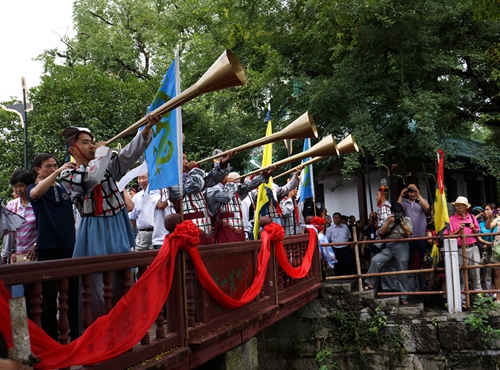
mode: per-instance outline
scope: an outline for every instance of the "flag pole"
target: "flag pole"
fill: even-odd
[[[183,164],[183,140],[182,117],[182,106],[178,106],[175,111],[177,124],[177,134],[178,156],[177,160],[179,164]],[[179,207],[180,214],[182,223],[184,220],[183,195],[183,165],[178,165],[179,190],[180,194]],[[179,49],[177,46],[175,53],[175,73],[176,95],[180,94],[180,66]]]
[[[272,194],[272,185],[273,183],[272,176],[270,176],[267,184],[263,183],[259,185],[259,190],[257,196],[256,208],[255,210],[253,230],[254,240],[258,239],[259,233],[259,223],[261,210],[265,206],[269,207],[269,203],[273,202],[273,199],[268,199],[266,187],[270,189]],[[272,143],[267,143],[264,147],[262,162],[262,167],[268,166],[272,164]],[[269,102],[268,110],[265,121],[267,123],[266,132],[266,136],[270,136],[272,133],[271,106]]]
[[[368,187],[368,191],[370,202],[370,211],[373,212],[373,203],[371,187],[370,173],[369,168],[369,164],[368,160],[367,153],[361,148],[363,155],[365,158],[365,164],[367,179]]]

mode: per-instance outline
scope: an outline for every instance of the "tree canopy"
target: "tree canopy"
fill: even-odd
[[[77,0],[74,4],[74,26],[76,37],[62,39],[62,47],[47,51],[39,57],[46,63],[41,85],[29,91],[35,109],[29,115],[30,156],[46,150],[61,158],[64,151],[63,140],[58,135],[67,125],[88,126],[98,139],[107,140],[142,117],[153,98],[163,76],[173,59],[176,47],[180,49],[182,90],[193,85],[225,49],[231,49],[243,64],[249,80],[246,86],[202,95],[183,106],[183,130],[186,136],[185,151],[194,160],[209,156],[215,148],[228,149],[264,136],[266,104],[271,102],[274,131],[280,130],[306,111],[312,113],[321,137],[331,133],[339,140],[351,132],[357,142],[377,164],[396,163],[404,171],[422,167],[422,163],[434,163],[437,148],[443,149],[447,155],[447,166],[460,168],[465,158],[492,174],[499,176],[497,133],[500,128],[499,61],[500,20],[497,3],[484,0],[335,0],[292,0],[287,2],[272,0],[178,0]],[[22,164],[22,131],[6,129],[14,118],[2,112],[0,123],[9,137],[3,150],[13,159],[0,165],[1,176],[8,179],[14,167]],[[356,176],[364,168],[360,152],[318,163],[319,171],[342,165],[344,177]],[[240,153],[232,162],[237,169],[251,168],[248,163],[251,153]],[[274,156],[280,160],[286,156],[284,146],[277,142]],[[468,142],[475,142],[474,153],[470,153]],[[297,140],[295,153],[303,143]]]

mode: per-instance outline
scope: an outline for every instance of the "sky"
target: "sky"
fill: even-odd
[[[45,50],[55,48],[64,50],[64,44],[60,41],[61,37],[66,34],[73,36],[72,23],[72,0],[1,0],[0,11],[0,48],[1,52],[0,63],[0,102],[9,101],[12,95],[21,101],[22,95],[22,87],[21,78],[25,77],[28,89],[39,85],[43,66],[42,62],[32,60]]]

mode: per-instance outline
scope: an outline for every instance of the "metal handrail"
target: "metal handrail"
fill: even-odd
[[[440,272],[446,269],[437,267],[415,270],[410,270],[394,271],[365,274],[361,273],[358,249],[354,247],[357,270],[357,274],[338,276],[328,276],[325,280],[334,280],[357,279],[359,292],[363,291],[363,287],[362,278],[375,277],[432,272]],[[351,242],[325,243],[320,247],[337,246],[343,246],[354,245],[354,246],[375,244],[383,242],[387,243],[406,242],[425,240],[440,240],[444,237],[438,235],[434,236],[415,237],[386,239],[359,241],[357,239],[356,227],[353,227],[353,237],[355,240]],[[469,271],[469,269],[486,268],[493,268],[500,267],[500,263],[467,265],[465,237],[492,236],[500,235],[500,232],[494,233],[483,233],[465,234],[463,230],[460,235],[445,235],[444,238],[448,239],[461,239],[461,244],[460,246],[463,260],[462,265],[459,266],[459,270]],[[464,290],[460,292],[466,295],[466,306],[470,307],[470,294],[489,293],[500,293],[500,289],[490,290],[469,290],[468,283],[468,274],[464,272]],[[445,294],[445,291],[440,293],[429,291],[422,291],[418,292],[381,292],[376,294],[383,296],[416,295],[424,295]]]

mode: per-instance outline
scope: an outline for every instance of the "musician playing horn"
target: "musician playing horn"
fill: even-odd
[[[280,207],[282,211],[281,223],[285,231],[285,235],[295,235],[301,233],[300,224],[300,217],[296,199],[298,188],[293,188],[289,193],[289,194],[282,198],[280,202]]]
[[[283,214],[279,204],[279,200],[288,195],[292,190],[297,188],[300,182],[300,176],[303,166],[298,166],[294,174],[290,179],[285,185],[281,187],[274,183],[272,191],[274,200],[266,205],[265,214],[271,217],[273,221],[281,224],[281,218]]]
[[[281,187],[274,183],[272,187],[272,199],[262,207],[260,214],[260,217],[267,216],[274,222],[281,224],[282,211],[279,204],[278,200],[289,194],[291,190],[298,187],[300,180],[300,176],[303,166],[298,166],[297,169],[291,179],[285,185]],[[242,208],[244,216],[244,225],[248,240],[253,240],[253,226],[255,215],[255,211],[257,204],[258,191],[256,190],[251,192],[242,204]]]
[[[266,182],[277,167],[271,166],[270,168],[251,180],[241,184],[239,180],[234,180],[240,175],[235,172],[229,173],[223,181],[216,185],[207,189],[205,194],[211,216],[214,222],[214,235],[216,243],[224,243],[242,241],[246,241],[246,235],[244,231],[243,218],[241,202],[251,190]]]
[[[74,257],[89,256],[128,252],[135,245],[135,241],[128,214],[124,212],[125,204],[123,198],[118,189],[116,183],[133,165],[144,152],[151,141],[150,134],[150,128],[160,120],[158,115],[148,114],[145,127],[119,154],[112,158],[112,150],[102,141],[95,144],[93,136],[88,129],[73,127],[66,128],[62,134],[66,139],[69,152],[75,159],[74,168],[61,172],[61,182],[68,189],[82,216],[82,220],[74,249]]]
[[[220,161],[214,162],[214,168],[208,173],[199,168],[197,163],[193,161],[189,162],[186,155],[183,152],[183,211],[185,220],[190,220],[197,226],[200,231],[200,245],[214,244],[213,230],[212,223],[203,191],[208,188],[213,186],[222,181],[231,170],[229,163],[230,158],[236,153],[231,150],[226,156],[222,157]],[[170,199],[173,202],[176,213],[180,213],[180,199],[181,195],[178,186],[168,188]]]

